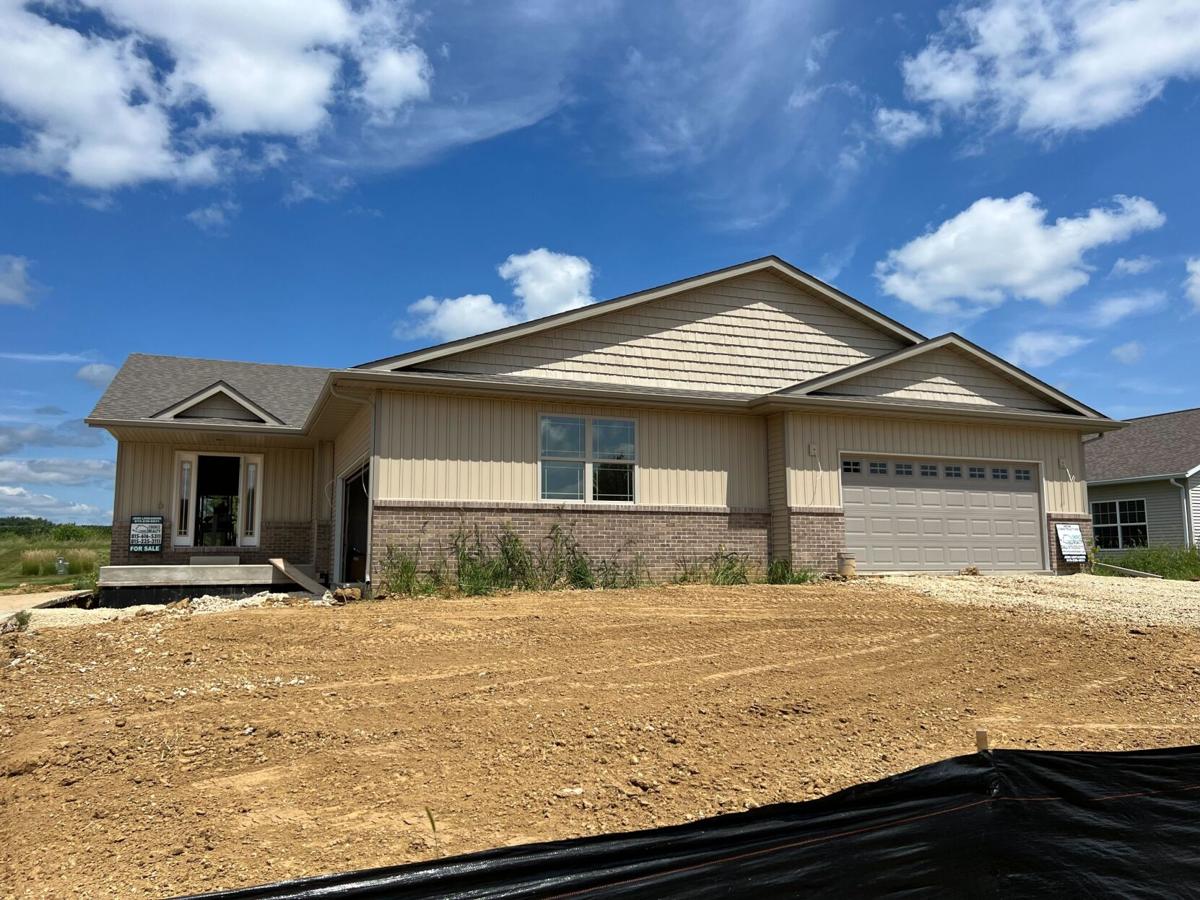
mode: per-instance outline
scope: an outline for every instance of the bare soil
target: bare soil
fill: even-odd
[[[787,587],[683,587],[362,604],[250,608],[204,616],[168,613],[4,637],[0,663],[0,896],[161,896],[426,859],[507,844],[663,825],[778,801],[802,800],[973,749],[975,728],[989,728],[994,746],[1117,749],[1200,743],[1200,634],[1182,625],[1145,625],[1038,610],[945,602],[890,582]]]

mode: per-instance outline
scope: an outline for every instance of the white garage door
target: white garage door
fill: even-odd
[[[973,565],[982,570],[1038,570],[1043,568],[1040,479],[1036,465],[974,460],[928,460],[882,456],[844,455],[842,461],[842,487],[847,549],[855,554],[858,571],[951,570]]]

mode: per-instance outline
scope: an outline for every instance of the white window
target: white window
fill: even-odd
[[[998,480],[1007,480],[1009,477],[1009,469],[997,467],[992,469],[992,478]]]
[[[1146,514],[1146,504],[1144,499],[1113,501],[1097,501],[1092,503],[1093,532],[1096,546],[1103,549],[1126,549],[1146,546],[1148,538]]]
[[[842,465],[842,471],[846,474],[859,474],[862,470],[862,463],[858,460],[843,460]]]
[[[895,463],[895,475],[900,476],[913,476],[913,465],[910,463]]]
[[[968,469],[968,475],[970,479],[984,479],[986,476],[986,471],[984,467],[970,466]]]
[[[540,494],[542,500],[577,502],[616,502],[633,503],[636,498],[637,429],[635,420],[595,417],[543,415],[539,423]]]
[[[875,461],[869,463],[869,473],[872,475],[887,475],[889,470],[888,462],[873,462]]]
[[[946,465],[944,471],[945,476],[948,478],[962,478],[962,469],[961,465]]]
[[[261,527],[262,456],[220,453],[181,452],[176,455],[173,544],[177,546],[220,547],[258,546]]]
[[[1032,480],[1032,470],[1025,468],[1018,468],[1014,470],[1014,480],[1019,481],[1025,481],[1027,482]]]
[[[935,464],[920,464],[920,475],[923,477],[937,477],[938,473],[938,466]]]

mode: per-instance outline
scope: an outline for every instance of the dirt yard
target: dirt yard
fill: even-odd
[[[395,601],[331,607],[250,608],[206,616],[168,613],[5,637],[0,647],[0,822],[0,896],[159,896],[424,859],[500,845],[668,824],[772,802],[805,799],[973,749],[975,728],[987,727],[996,746],[1115,749],[1200,743],[1200,633],[1185,626],[1024,606],[963,604],[921,594],[919,584],[873,581],[797,587],[668,588],[455,600]]]

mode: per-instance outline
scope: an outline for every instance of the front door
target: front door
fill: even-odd
[[[369,499],[369,466],[365,465],[344,479],[342,499],[342,533],[341,537],[342,559],[342,580],[346,582],[359,583],[366,581],[368,535]]]

